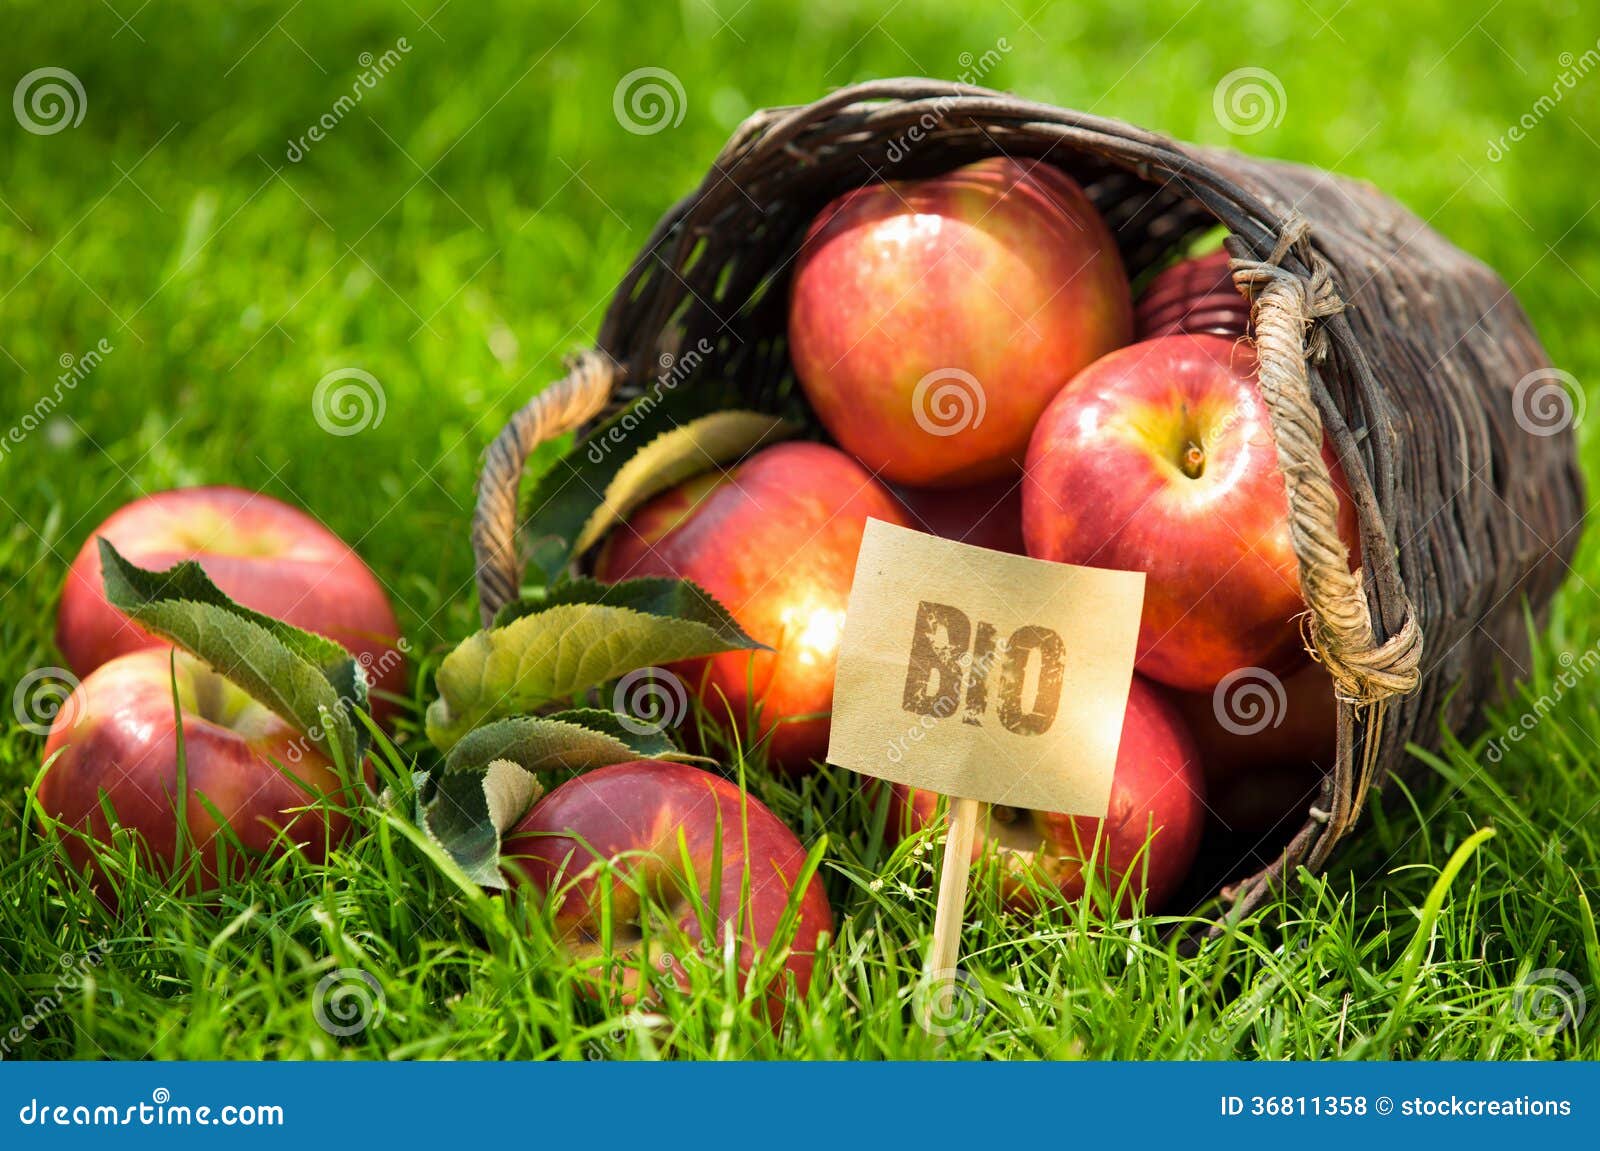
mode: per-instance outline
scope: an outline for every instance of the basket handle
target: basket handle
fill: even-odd
[[[1338,529],[1338,499],[1322,454],[1324,435],[1320,415],[1312,396],[1307,363],[1326,354],[1326,336],[1311,324],[1344,309],[1327,264],[1309,248],[1309,228],[1303,218],[1293,217],[1285,226],[1273,252],[1265,262],[1242,258],[1231,240],[1232,272],[1236,286],[1255,301],[1253,313],[1260,390],[1271,415],[1278,461],[1287,486],[1291,538],[1309,614],[1305,627],[1314,653],[1332,675],[1340,698],[1357,705],[1374,705],[1414,689],[1419,681],[1422,635],[1408,604],[1402,627],[1381,644],[1376,639],[1361,573],[1350,571],[1349,552]],[[1281,266],[1291,248],[1302,254],[1312,273],[1304,278]]]
[[[569,362],[566,376],[538,393],[514,414],[489,446],[479,479],[471,535],[482,621],[486,627],[501,608],[519,595],[523,566],[517,543],[520,487],[527,458],[538,445],[574,430],[600,412],[609,399],[622,369],[605,353],[585,350]]]

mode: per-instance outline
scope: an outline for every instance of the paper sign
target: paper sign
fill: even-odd
[[[993,803],[1103,818],[1107,809],[1130,684],[1144,594],[1144,574],[1051,563],[967,545],[878,521],[868,521],[857,563],[837,666],[828,760],[854,771],[923,789]]]

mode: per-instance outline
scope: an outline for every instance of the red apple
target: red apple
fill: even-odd
[[[1025,554],[1021,523],[1021,484],[1014,476],[962,488],[894,488],[894,493],[906,507],[911,525],[938,537],[1014,554]]]
[[[1235,338],[1247,335],[1251,326],[1251,305],[1232,283],[1229,254],[1223,249],[1208,254],[1180,261],[1155,275],[1135,305],[1134,322],[1135,339],[1142,341],[1177,334],[1213,334]]]
[[[775,649],[771,652],[731,652],[673,667],[715,716],[743,738],[758,714],[757,731],[767,744],[771,762],[799,773],[826,754],[837,650],[862,535],[869,517],[905,526],[904,510],[866,470],[836,449],[813,443],[792,443],[768,447],[731,471],[706,473],[647,502],[609,536],[596,562],[596,576],[607,583],[650,575],[692,579],[728,609],[749,635]]]
[[[1227,830],[1252,835],[1296,831],[1319,793],[1322,777],[1335,758],[1337,721],[1333,680],[1322,666],[1313,664],[1285,678],[1249,673],[1224,681],[1210,693],[1179,693],[1175,698],[1194,735],[1205,768],[1208,805],[1217,822]]]
[[[1048,408],[1031,440],[1023,491],[1023,524],[1029,555],[1047,560],[1148,573],[1136,668],[1143,674],[1187,691],[1209,690],[1231,672],[1254,666],[1282,675],[1306,660],[1297,619],[1305,610],[1288,524],[1287,499],[1268,414],[1255,377],[1255,353],[1248,345],[1215,336],[1170,336],[1115,351],[1076,377]],[[1357,523],[1336,458],[1327,444],[1322,454],[1340,496],[1341,532],[1355,564],[1359,562]]]
[[[603,957],[601,860],[615,864],[610,887],[612,956],[627,965],[645,945],[649,959],[686,990],[690,982],[682,962],[657,940],[644,939],[638,891],[648,891],[655,911],[670,918],[701,950],[720,954],[726,931],[742,941],[738,961],[742,981],[748,979],[755,949],[767,950],[775,944],[790,949],[783,969],[792,975],[799,996],[809,987],[820,934],[832,931],[832,914],[820,881],[813,877],[799,897],[793,933],[775,940],[808,855],[794,834],[767,808],[725,779],[684,764],[661,761],[638,761],[600,768],[568,781],[541,799],[504,839],[503,858],[535,890],[556,898],[555,922],[576,957]],[[698,890],[714,924],[715,937],[707,938],[691,892]],[[774,1022],[782,1011],[783,986],[772,986],[767,1002]],[[619,972],[627,989],[636,987],[638,970]]]
[[[843,194],[819,215],[804,238],[794,274],[788,332],[797,377],[821,421],[841,446],[885,479],[912,485],[959,485],[1016,473],[1033,426],[1053,395],[1079,370],[1131,338],[1129,285],[1111,234],[1075,181],[1046,163],[990,158],[931,179],[871,184]]]
[[[36,793],[43,812],[68,828],[85,831],[104,844],[112,839],[101,801],[109,803],[120,826],[141,834],[154,867],[164,871],[174,863],[178,827],[179,753],[173,694],[175,678],[182,729],[186,789],[182,793],[187,840],[200,854],[209,877],[222,875],[222,856],[239,865],[238,848],[219,833],[223,823],[251,855],[275,855],[293,844],[317,863],[344,837],[350,821],[342,811],[317,805],[321,796],[346,806],[353,798],[330,763],[298,730],[197,659],[180,650],[148,648],[109,660],[82,681],[58,710],[43,752],[49,766]],[[66,852],[79,872],[92,865],[92,851],[79,835],[63,836]]]
[[[973,851],[974,862],[994,850],[1012,873],[1029,870],[1048,883],[1053,881],[1065,900],[1080,899],[1085,889],[1084,865],[1093,852],[1107,891],[1114,891],[1124,877],[1130,877],[1119,910],[1127,914],[1137,891],[1146,893],[1146,911],[1157,911],[1183,883],[1198,851],[1205,820],[1205,781],[1195,743],[1177,709],[1161,690],[1134,676],[1122,728],[1111,797],[1103,832],[1098,819],[1014,808],[985,807]],[[929,826],[936,818],[937,795],[893,785],[889,828],[894,835]],[[1031,894],[1019,878],[1006,882],[1006,901],[1017,910],[1031,910]]]
[[[397,694],[404,691],[405,672],[397,622],[381,583],[350,547],[309,515],[267,496],[229,487],[201,487],[158,492],[122,507],[91,533],[69,569],[58,612],[57,643],[72,670],[82,677],[118,655],[165,643],[143,630],[104,600],[97,538],[107,539],[128,561],[148,569],[164,569],[186,559],[198,560],[214,584],[243,606],[339,641],[363,663],[375,688]],[[372,712],[381,722],[393,714],[393,706],[375,697]]]

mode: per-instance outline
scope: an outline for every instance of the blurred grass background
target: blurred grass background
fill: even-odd
[[[844,83],[905,73],[956,79],[989,51],[998,55],[983,84],[1135,122],[1183,138],[1287,158],[1370,179],[1499,271],[1523,302],[1557,363],[1588,384],[1600,378],[1600,341],[1594,326],[1599,281],[1600,11],[1576,0],[1531,6],[1416,0],[1403,6],[1339,1],[954,4],[906,0],[873,9],[831,1],[685,0],[668,5],[471,3],[466,0],[279,4],[106,0],[100,4],[0,3],[0,79],[6,92],[40,66],[69,69],[87,97],[82,123],[40,136],[0,114],[0,415],[8,428],[55,386],[64,364],[106,341],[113,347],[36,432],[0,455],[0,683],[59,660],[49,634],[65,564],[103,516],[143,492],[189,483],[238,483],[302,504],[355,544],[389,586],[407,633],[426,652],[447,647],[475,625],[467,526],[478,454],[507,416],[591,338],[614,284],[660,214],[694,183],[741,118],[761,106],[806,101]],[[1345,916],[1352,939],[1385,939],[1391,909],[1411,931],[1404,870],[1436,868],[1465,828],[1496,817],[1521,829],[1484,847],[1482,857],[1545,916],[1519,945],[1516,965],[1481,980],[1473,1011],[1504,1009],[1523,956],[1576,972],[1594,999],[1600,955],[1589,955],[1576,894],[1594,883],[1598,685],[1586,684],[1488,780],[1472,748],[1442,762],[1420,801],[1392,800],[1345,863],[1376,883],[1292,905],[1312,933]],[[310,396],[329,371],[369,371],[384,389],[383,420],[357,435],[336,438],[318,427]],[[628,132],[612,110],[620,78],[643,67],[667,69],[683,86],[682,121],[648,136]],[[1283,85],[1282,120],[1252,135],[1230,134],[1213,106],[1219,80],[1242,67],[1267,68]],[[1596,637],[1595,556],[1590,546],[1556,612],[1550,650],[1586,647]],[[0,829],[21,838],[20,791],[36,770],[38,739],[15,726],[0,734]],[[291,148],[390,49],[395,62],[321,141]],[[1469,917],[1456,926],[1464,953],[1506,926]],[[1492,148],[1526,114],[1537,120],[1519,143]],[[44,910],[46,898],[33,891],[1,897]],[[1125,1055],[1159,1052],[1129,1036]]]

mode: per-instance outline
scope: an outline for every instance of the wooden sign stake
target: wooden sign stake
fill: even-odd
[[[952,796],[949,807],[946,843],[937,895],[933,938],[926,960],[925,974],[930,978],[948,972],[937,992],[939,1013],[945,1017],[952,1011],[954,997],[958,991],[954,974],[959,956],[959,945],[971,860],[971,851],[976,832],[980,805],[978,800]]]

